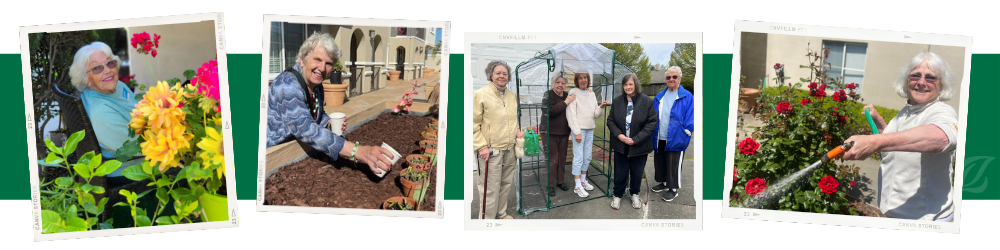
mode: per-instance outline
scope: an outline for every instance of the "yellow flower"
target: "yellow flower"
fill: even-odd
[[[177,166],[180,159],[178,154],[190,148],[190,141],[193,137],[193,135],[185,133],[185,127],[181,126],[173,126],[168,128],[156,129],[151,129],[144,132],[143,137],[146,141],[141,144],[142,152],[150,163],[154,165],[160,163],[158,168],[162,171],[168,168]]]
[[[225,160],[222,154],[221,147],[222,137],[213,127],[205,127],[206,136],[196,146],[201,149],[200,157],[203,161],[203,166],[207,168],[211,165],[216,165],[221,166],[216,169],[217,176],[221,179],[225,171]]]
[[[134,129],[138,131],[144,130],[147,125],[149,129],[172,127],[179,126],[185,115],[179,106],[180,102],[180,96],[168,86],[167,82],[161,81],[154,87],[150,87],[143,98],[136,106],[132,113],[133,118],[130,122],[130,126]],[[173,90],[179,89],[176,85]]]

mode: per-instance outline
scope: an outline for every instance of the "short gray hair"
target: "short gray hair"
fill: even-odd
[[[488,63],[485,72],[487,76],[487,80],[490,82],[493,82],[492,77],[493,72],[496,67],[499,66],[503,66],[507,69],[508,73],[508,79],[510,78],[509,76],[513,73],[511,68],[506,62],[498,60],[495,60]]]
[[[673,71],[676,71],[678,75],[678,78],[684,78],[683,77],[682,69],[678,66],[671,66],[664,72],[665,78],[666,76],[666,74]],[[679,80],[681,79],[677,79]]]
[[[938,97],[943,101],[948,101],[953,95],[953,82],[954,74],[946,61],[941,57],[931,52],[924,52],[918,54],[909,60],[909,62],[901,68],[896,77],[893,86],[896,91],[901,97],[909,99],[909,93],[908,89],[909,75],[912,70],[917,68],[921,63],[926,62],[928,67],[938,75],[938,83],[941,88]]]
[[[333,37],[327,33],[315,32],[305,40],[298,51],[297,60],[298,65],[302,65],[308,54],[309,53],[318,46],[322,46],[327,51],[328,55],[333,61],[335,65],[340,59],[340,52],[334,41]]]
[[[86,74],[88,70],[87,65],[89,58],[92,54],[100,51],[105,53],[108,57],[117,62],[116,72],[121,66],[121,61],[118,56],[114,55],[110,47],[106,44],[102,42],[94,42],[80,48],[75,55],[69,71],[71,83],[77,90],[81,91],[89,86],[87,83],[88,79]]]
[[[564,81],[568,81],[568,79],[564,76],[562,72],[559,72],[553,77],[551,83],[552,81],[552,85],[553,89],[555,86],[555,82],[559,79],[564,79]]]

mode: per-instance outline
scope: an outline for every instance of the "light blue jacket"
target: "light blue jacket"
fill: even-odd
[[[689,145],[691,138],[684,130],[694,133],[694,104],[693,95],[682,86],[678,86],[678,92],[677,97],[671,109],[667,131],[667,135],[665,148],[658,148],[659,132],[652,133],[652,137],[654,144],[654,151],[685,151]],[[664,88],[661,92],[658,93],[654,99],[654,107],[657,113],[660,114],[661,101],[668,89]],[[658,118],[656,128],[660,128],[659,124],[660,120]]]

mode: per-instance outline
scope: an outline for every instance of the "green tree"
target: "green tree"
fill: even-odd
[[[693,92],[694,90],[694,78],[696,74],[696,44],[692,43],[677,43],[671,55],[669,62],[668,61],[669,66],[677,66],[681,68],[682,74],[681,85],[686,89]]]
[[[631,70],[636,73],[642,85],[648,85],[651,80],[651,72],[653,67],[648,56],[646,54],[643,47],[638,43],[601,43],[603,46],[616,52],[616,60]]]

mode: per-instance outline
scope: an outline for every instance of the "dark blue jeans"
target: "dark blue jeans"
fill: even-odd
[[[627,155],[618,152],[614,152],[614,186],[613,195],[620,198],[623,196],[626,188],[626,181],[629,185],[630,195],[638,194],[641,188],[641,181],[647,159],[647,155],[643,155],[632,157],[627,157]]]

